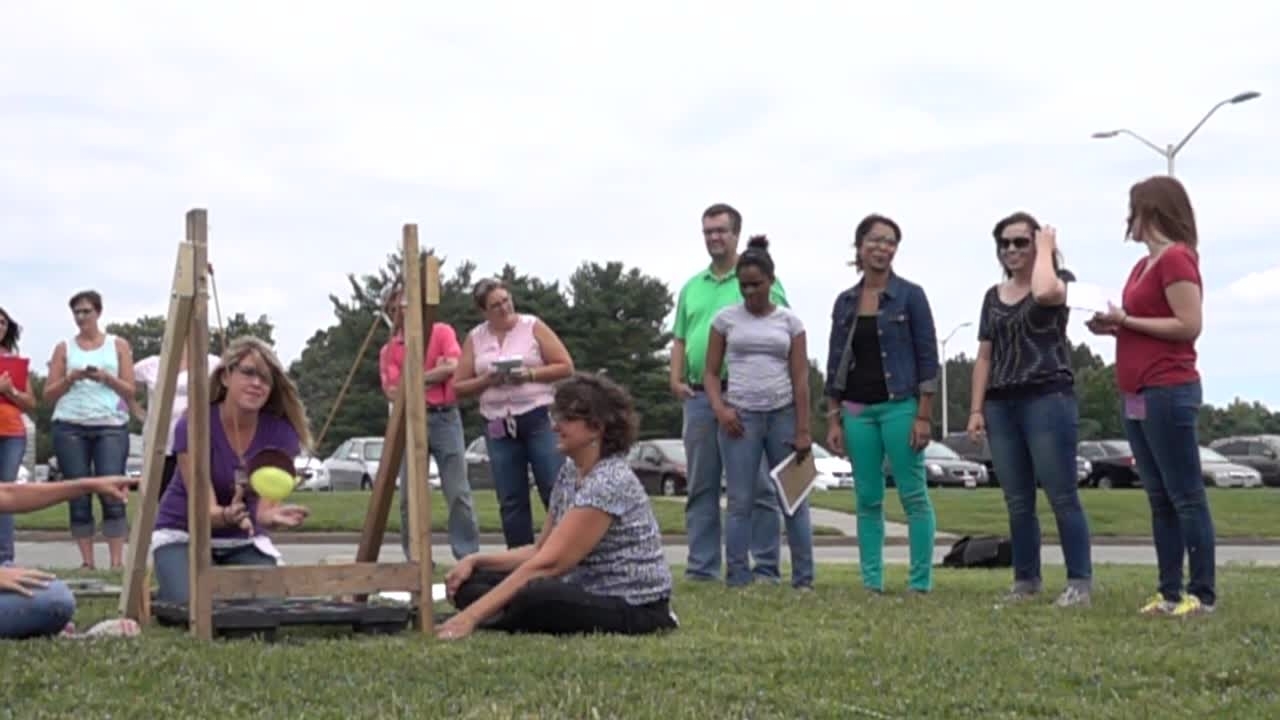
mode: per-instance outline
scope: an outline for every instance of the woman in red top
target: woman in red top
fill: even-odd
[[[1155,176],[1131,187],[1128,237],[1145,245],[1149,254],[1136,263],[1124,287],[1121,307],[1110,306],[1106,313],[1098,313],[1087,323],[1091,332],[1116,336],[1116,374],[1123,400],[1126,434],[1151,507],[1153,536],[1159,571],[1159,593],[1141,609],[1142,614],[1182,617],[1211,612],[1215,606],[1215,532],[1201,473],[1197,424],[1202,398],[1201,380],[1196,365],[1195,342],[1202,328],[1202,282],[1198,264],[1196,223],[1190,200],[1182,184],[1170,176]],[[1189,561],[1190,579],[1184,595],[1182,569],[1184,552]]]

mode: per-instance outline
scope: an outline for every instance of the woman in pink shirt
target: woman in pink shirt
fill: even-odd
[[[466,335],[454,377],[454,390],[460,398],[479,395],[480,412],[486,421],[486,446],[500,507],[504,536],[509,549],[529,545],[534,541],[528,477],[532,474],[545,509],[549,504],[551,490],[564,461],[547,411],[554,398],[551,384],[573,375],[573,361],[558,335],[536,316],[516,313],[509,290],[497,279],[485,279],[476,284],[472,297],[486,318]]]
[[[428,454],[435,459],[448,512],[448,535],[454,557],[458,560],[479,551],[479,532],[472,502],[465,458],[464,429],[453,385],[453,374],[461,352],[454,329],[448,323],[436,322],[432,326],[424,355],[424,378],[428,425]],[[393,402],[400,387],[405,355],[403,328],[406,300],[398,288],[389,296],[387,309],[393,320],[393,336],[381,349],[379,357],[381,384],[387,400]],[[407,495],[407,452],[400,466],[401,545],[407,557],[409,553]]]

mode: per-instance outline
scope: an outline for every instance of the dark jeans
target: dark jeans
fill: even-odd
[[[669,601],[664,599],[643,605],[632,605],[620,598],[592,594],[575,585],[549,578],[542,578],[531,582],[519,591],[501,612],[481,626],[485,629],[502,630],[511,633],[543,633],[557,635],[604,633],[635,635],[648,634],[677,627],[676,622],[670,612]],[[476,571],[457,591],[453,603],[459,610],[463,610],[499,584],[508,574],[491,571]]]
[[[1092,575],[1090,533],[1086,514],[1080,502],[1076,474],[1076,453],[1078,437],[1078,399],[1070,392],[1051,392],[1032,396],[989,400],[984,403],[984,415],[993,464],[1008,508],[1015,582],[1021,589],[1039,590],[1041,583],[1041,529],[1036,510],[1037,484],[1042,487],[1054,513],[1065,562],[1068,580],[1087,585]]]
[[[516,417],[516,437],[486,435],[486,443],[495,490],[499,502],[503,533],[508,549],[533,544],[535,537],[530,500],[529,475],[531,471],[545,510],[549,505],[551,492],[564,461],[551,425],[548,408],[540,407]]]
[[[26,447],[26,435],[0,437],[0,482],[10,483],[16,481]],[[0,513],[0,565],[14,560],[14,519],[12,513]]]
[[[1188,559],[1190,578],[1186,590],[1207,605],[1215,604],[1215,531],[1202,477],[1197,427],[1198,415],[1202,400],[1201,384],[1197,382],[1174,386],[1146,388],[1141,393],[1145,407],[1145,419],[1125,418],[1125,429],[1151,509],[1152,529],[1159,571],[1159,592],[1167,600],[1177,602],[1182,596],[1184,552]]]
[[[164,545],[153,550],[154,572],[158,586],[156,598],[160,602],[187,603],[189,596],[189,584],[188,543],[183,542]],[[251,544],[227,549],[212,548],[212,563],[217,566],[273,566],[277,564],[276,559],[264,553]]]
[[[52,425],[52,438],[53,448],[62,477],[67,480],[99,476],[124,475],[129,451],[129,438],[127,425],[109,426],[96,426],[80,425],[55,420]],[[92,504],[94,495],[87,495],[68,501],[72,538],[89,538],[94,535],[95,523]],[[123,538],[127,533],[127,517],[124,502],[98,495],[102,511],[102,534],[108,538]]]

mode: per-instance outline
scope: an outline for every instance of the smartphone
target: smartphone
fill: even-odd
[[[94,374],[98,372],[97,366],[89,365],[84,367],[84,371],[90,374]]]

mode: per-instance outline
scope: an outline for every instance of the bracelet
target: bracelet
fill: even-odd
[[[983,415],[983,411],[981,410],[971,410],[970,413],[970,417],[977,415]]]
[[[840,413],[840,409],[836,408],[837,409],[831,409],[827,410],[826,415],[829,417],[837,417]]]

